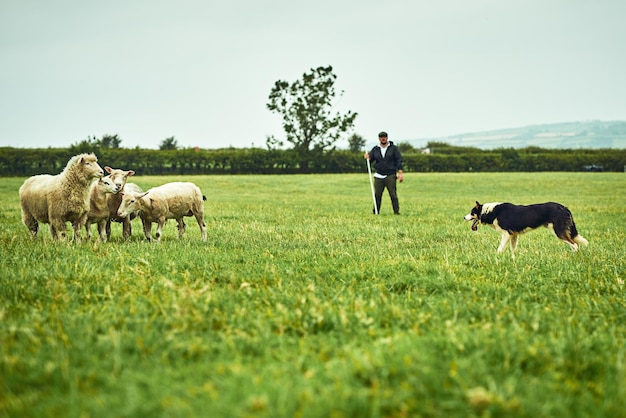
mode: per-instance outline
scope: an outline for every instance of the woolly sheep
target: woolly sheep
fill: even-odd
[[[89,190],[89,201],[90,205],[85,227],[88,239],[91,239],[91,224],[96,223],[100,238],[104,243],[107,239],[106,230],[106,224],[110,217],[109,208],[107,204],[107,196],[116,193],[120,190],[111,177],[107,176],[99,179],[92,183]],[[105,167],[106,171],[109,167]]]
[[[134,211],[139,211],[143,224],[144,234],[147,240],[152,241],[152,222],[157,223],[156,240],[160,241],[163,227],[168,219],[175,219],[178,223],[179,239],[184,234],[186,226],[182,217],[195,216],[201,231],[202,240],[206,242],[206,225],[203,218],[204,214],[204,203],[205,197],[198,186],[190,182],[173,182],[149,189],[146,193],[123,192],[122,201],[118,210],[118,216],[122,217],[127,216]]]
[[[89,187],[94,178],[102,177],[104,172],[97,162],[97,157],[93,154],[80,154],[71,158],[62,172],[57,175],[44,174],[33,176],[26,180],[19,190],[20,202],[22,210],[22,221],[30,232],[32,239],[37,236],[39,223],[49,223],[52,236],[54,240],[66,238],[66,223],[71,222],[74,232],[74,242],[81,241],[80,230],[86,222],[89,206]]]
[[[136,173],[132,170],[113,169],[109,167],[105,167],[106,170],[114,180],[118,188],[118,192],[107,195],[107,203],[109,214],[109,218],[106,222],[106,236],[109,241],[111,237],[111,221],[122,223],[123,229],[123,236],[125,240],[130,240],[132,233],[132,228],[131,221],[138,216],[138,213],[132,213],[128,216],[122,218],[117,216],[117,212],[119,208],[122,198],[120,191],[131,192],[137,192],[139,193],[143,191],[139,186],[133,183],[127,183],[128,177],[132,176]]]
[[[107,237],[110,239],[111,233],[111,222],[118,222],[123,224],[123,238],[128,241],[132,234],[132,220],[139,216],[139,211],[131,212],[128,216],[122,217],[117,216],[117,212],[121,203],[122,197],[121,192],[113,195],[108,195],[108,202],[110,214],[109,220],[107,221],[106,228]],[[128,183],[123,187],[123,192],[127,192],[142,193],[143,191],[141,187],[134,183]]]

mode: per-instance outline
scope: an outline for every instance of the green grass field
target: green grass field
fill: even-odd
[[[161,244],[144,242],[140,221],[134,221],[132,242],[123,242],[120,224],[113,225],[113,242],[55,243],[46,224],[34,242],[21,222],[18,189],[24,179],[0,178],[0,417],[464,417],[613,417],[626,416],[626,265],[624,258],[626,179],[623,173],[521,173],[408,174],[399,189],[402,216],[394,216],[386,193],[379,217],[372,215],[368,175],[133,177],[144,189],[170,181],[189,180],[199,185],[208,199],[205,207],[210,239],[203,244],[194,218],[187,218],[187,234],[178,241],[175,221],[168,222]],[[571,208],[580,233],[591,243],[576,254],[544,228],[520,237],[515,260],[507,253],[495,254],[500,235],[484,225],[474,234],[463,218],[477,200],[526,204],[555,200]]]

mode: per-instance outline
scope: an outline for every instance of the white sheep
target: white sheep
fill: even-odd
[[[118,222],[123,224],[123,235],[124,239],[128,241],[131,237],[132,233],[132,220],[139,216],[139,211],[131,212],[128,216],[120,217],[117,214],[122,198],[121,192],[116,194],[107,196],[107,202],[109,206],[110,216],[108,222],[107,220],[106,229],[107,236],[110,240],[111,232],[111,222]],[[143,191],[141,187],[134,183],[126,183],[123,189],[123,192],[127,192],[142,193]]]
[[[106,230],[106,224],[110,217],[109,208],[107,202],[107,196],[119,192],[118,186],[110,176],[106,176],[99,179],[92,183],[89,190],[89,202],[90,206],[85,226],[88,239],[92,238],[91,229],[91,224],[96,223],[100,238],[104,243],[107,239]],[[105,170],[109,171],[110,167],[105,167]]]
[[[102,177],[104,172],[97,162],[97,157],[93,154],[80,154],[71,158],[62,172],[57,175],[43,174],[29,177],[19,189],[20,202],[22,210],[22,221],[30,232],[32,239],[37,236],[39,223],[49,223],[52,236],[54,240],[66,238],[66,222],[71,222],[74,230],[74,242],[81,241],[80,230],[86,222],[89,206],[89,187],[94,178]]]
[[[131,221],[138,216],[138,213],[132,213],[128,216],[122,218],[117,216],[117,212],[119,208],[122,198],[120,191],[133,192],[137,192],[139,193],[143,191],[139,186],[133,183],[127,183],[128,177],[132,176],[136,173],[132,170],[114,169],[106,166],[105,169],[118,187],[118,191],[116,193],[107,195],[107,203],[109,214],[109,218],[106,222],[106,236],[109,241],[111,237],[111,222],[118,222],[122,223],[123,229],[123,238],[128,241],[131,237],[132,233],[132,228]]]
[[[201,231],[202,240],[206,242],[206,225],[203,218],[204,214],[204,203],[205,197],[198,186],[190,182],[172,182],[150,189],[144,193],[123,192],[122,201],[118,210],[118,216],[124,217],[135,211],[139,211],[143,224],[144,234],[147,240],[152,241],[152,222],[157,223],[156,240],[160,241],[163,227],[168,219],[175,219],[178,223],[179,239],[184,234],[186,226],[182,217],[195,216]]]

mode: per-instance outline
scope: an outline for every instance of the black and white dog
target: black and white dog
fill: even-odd
[[[476,231],[478,222],[491,226],[502,235],[497,252],[501,253],[509,242],[513,257],[519,235],[542,226],[550,227],[558,238],[567,243],[573,251],[577,251],[580,245],[587,245],[588,241],[583,237],[579,235],[570,210],[561,204],[552,202],[524,206],[497,202],[481,204],[476,200],[476,204],[469,214],[463,218],[467,221],[472,221],[472,230]]]

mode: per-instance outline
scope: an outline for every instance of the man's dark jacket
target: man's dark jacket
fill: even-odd
[[[375,163],[375,169],[377,173],[384,175],[395,175],[398,170],[402,170],[402,158],[399,148],[390,140],[384,157],[383,158],[380,146],[374,146],[370,152],[369,151],[370,160]]]

